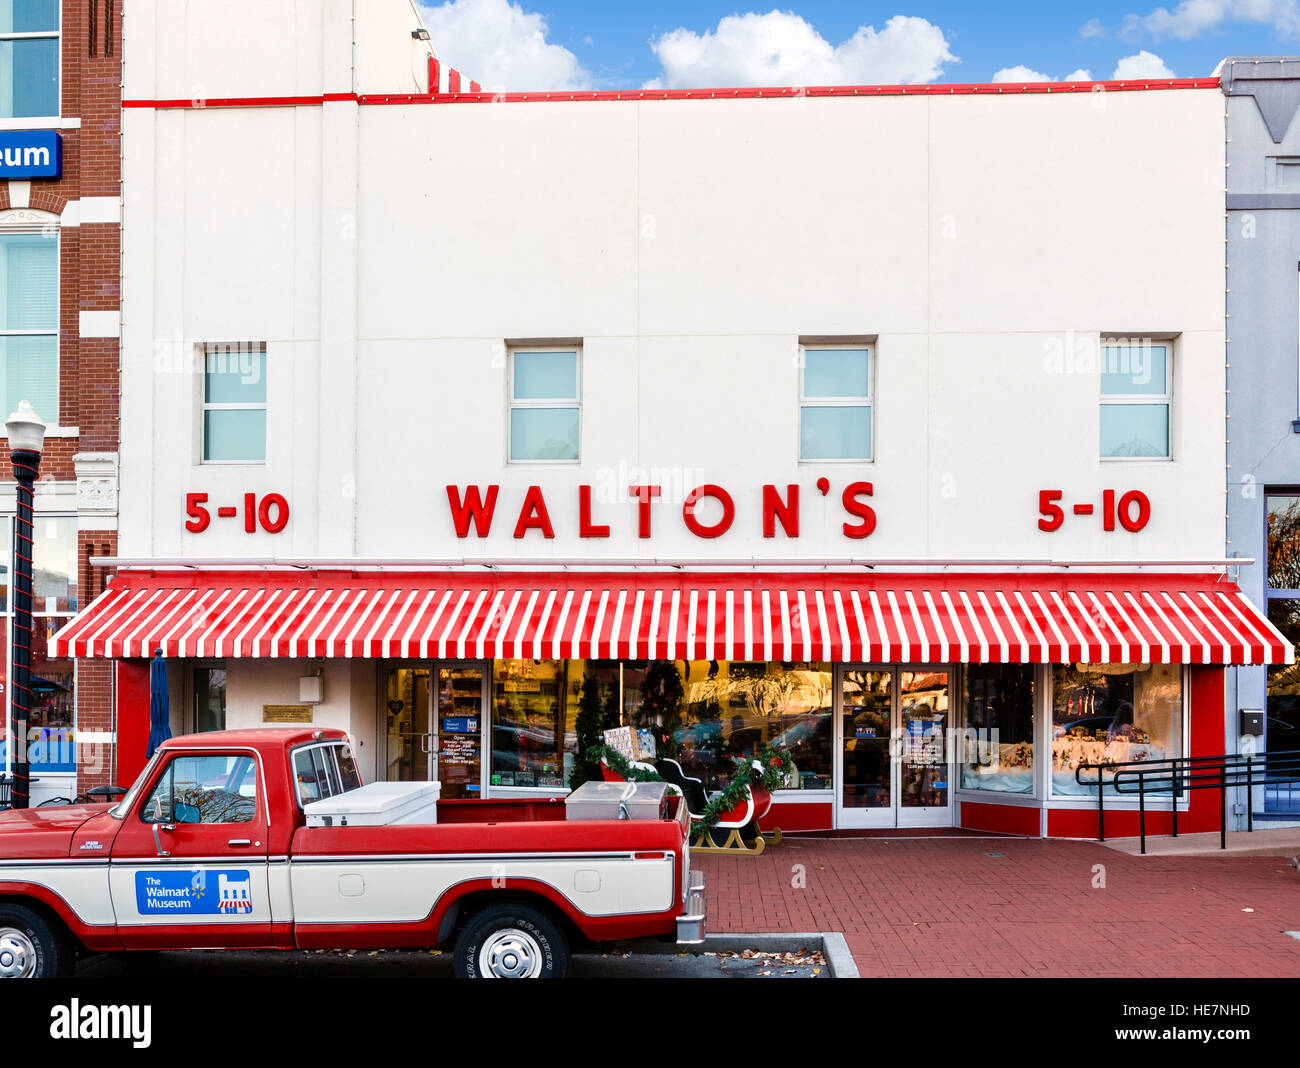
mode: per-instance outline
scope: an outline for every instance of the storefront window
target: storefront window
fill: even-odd
[[[1029,794],[1034,792],[1034,668],[1024,665],[972,664],[964,671],[965,723],[961,777],[961,788]]]
[[[491,786],[565,788],[572,769],[576,746],[574,727],[576,700],[566,685],[566,665],[563,661],[497,660],[493,668],[492,693],[492,757]],[[574,680],[580,683],[581,669],[573,671]]]
[[[76,578],[76,521],[75,517],[38,515],[33,521],[33,622],[31,656],[31,693],[28,758],[33,773],[75,772],[76,768],[75,733],[75,673],[72,659],[50,660],[47,654],[49,638],[67,622],[78,606]],[[7,599],[4,607],[5,667],[4,689],[6,718],[12,693],[12,651],[10,646],[12,604]],[[0,525],[7,535],[11,527],[11,520]]]
[[[74,666],[72,660],[50,660],[47,654],[49,637],[66,621],[62,618],[46,617],[33,620],[30,681],[32,699],[29,714],[29,760],[33,772],[72,772],[76,770],[74,730]]]
[[[1267,550],[1268,560],[1267,607],[1269,619],[1293,645],[1300,649],[1300,496],[1292,492],[1271,492],[1267,492]],[[1274,666],[1269,669],[1267,683],[1267,710],[1264,741],[1267,749],[1275,752],[1300,751],[1300,664]]]
[[[69,614],[77,611],[77,527],[68,517],[37,517],[33,525],[33,611],[38,614]]]
[[[1117,763],[1182,756],[1183,683],[1181,666],[1165,664],[1139,665],[1077,665],[1058,666],[1053,669],[1052,722],[1052,789],[1057,796],[1095,796],[1095,790],[1076,784],[1075,773],[1080,764]]]
[[[751,756],[770,745],[785,747],[791,751],[794,767],[785,789],[830,789],[832,781],[833,677],[829,663],[750,663],[707,661],[678,661],[673,664],[682,689],[680,724],[672,730],[668,747],[688,774],[702,779],[707,790],[723,789],[728,784],[735,756]],[[648,667],[645,674],[646,693],[654,693],[654,674],[659,662]]]
[[[1267,682],[1266,743],[1268,749],[1274,752],[1289,752],[1300,751],[1300,662],[1287,665],[1276,665],[1269,668]],[[1300,653],[1300,600],[1269,597],[1267,602],[1269,619]]]

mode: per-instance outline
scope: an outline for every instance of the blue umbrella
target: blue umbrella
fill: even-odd
[[[163,742],[171,737],[170,722],[170,703],[166,662],[159,647],[155,651],[150,670],[150,731],[147,756],[151,757]]]

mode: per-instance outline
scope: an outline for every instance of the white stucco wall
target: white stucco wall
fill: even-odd
[[[365,782],[375,781],[377,741],[376,666],[372,660],[331,660],[317,662],[324,680],[324,702],[313,706],[311,728],[340,728],[350,733],[359,770]],[[263,727],[263,705],[299,704],[299,678],[314,673],[314,662],[305,660],[264,660],[257,663],[256,670],[229,670],[227,676],[226,705],[226,727],[230,729]]]
[[[374,106],[338,101],[310,107],[128,109],[124,116],[124,348],[121,551],[124,556],[406,558],[485,556],[1112,559],[1219,558],[1223,548],[1222,98],[1215,89],[1077,94]],[[1098,370],[1062,371],[1052,356],[1105,335],[1176,335],[1172,461],[1107,463],[1098,459]],[[875,461],[867,465],[798,462],[798,338],[812,334],[875,337]],[[582,461],[568,466],[506,464],[506,338],[583,338]],[[260,465],[200,465],[197,348],[202,342],[244,339],[268,343],[268,462]],[[655,537],[638,540],[626,486],[653,468],[667,486],[718,482],[736,498],[737,522],[725,536],[705,541],[687,532],[672,501],[655,504]],[[147,4],[131,14],[143,57],[184,52],[184,73],[162,64],[154,87],[141,84],[134,36],[127,41],[127,96],[167,96],[211,59],[199,22]],[[325,51],[316,73],[272,85],[233,65],[222,92],[237,96],[338,82],[329,58],[334,22],[276,11],[266,36],[295,35],[301,46],[276,61],[306,72],[312,40]],[[1064,490],[1064,504],[1099,503],[1104,489],[1145,491],[1153,516],[1141,533],[1103,532],[1099,516],[1073,517],[1052,535],[1036,528],[1040,489]],[[183,531],[185,492],[208,492],[212,506],[274,491],[287,496],[293,517],[282,534],[245,534],[239,520],[217,520],[201,535]],[[444,486],[500,484],[497,519],[490,539],[454,537]],[[761,538],[760,491],[763,483],[802,486],[801,538]],[[877,529],[865,542],[843,537],[840,489],[858,479],[873,482]],[[557,537],[511,537],[526,487],[544,487]],[[614,526],[609,540],[577,537],[577,485],[596,486],[596,521]]]

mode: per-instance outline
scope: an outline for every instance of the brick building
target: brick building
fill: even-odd
[[[49,426],[36,496],[32,745],[33,804],[114,778],[113,674],[110,665],[46,657],[46,638],[101,589],[107,576],[88,561],[116,552],[118,424],[121,160],[120,129],[122,3],[118,0],[3,0],[0,4],[0,392],[4,415],[26,398]],[[11,524],[16,497],[8,463],[0,493],[3,581],[0,590],[5,702],[9,700]]]

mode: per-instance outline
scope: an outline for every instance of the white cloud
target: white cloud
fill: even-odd
[[[1016,83],[1045,82],[1057,80],[1046,74],[1034,70],[1024,65],[1019,65],[1011,67],[1003,68],[995,72],[992,78],[993,83],[1005,82]],[[1060,81],[1093,81],[1090,71],[1086,69],[1076,69]]]
[[[421,3],[421,12],[438,59],[490,90],[538,91],[589,88],[592,79],[570,50],[547,40],[548,26],[545,17],[506,0],[451,0],[438,6]]]
[[[1108,32],[1104,26],[1098,18],[1092,18],[1079,29],[1079,36],[1084,38],[1101,37],[1105,37]]]
[[[1230,22],[1242,22],[1269,26],[1281,36],[1290,38],[1300,35],[1300,0],[1182,0],[1171,10],[1161,6],[1144,15],[1129,14],[1125,16],[1119,32],[1126,37],[1147,36],[1157,39],[1168,37],[1187,39]]]
[[[837,45],[830,45],[810,23],[792,12],[772,11],[764,15],[752,12],[722,18],[715,29],[700,34],[682,27],[655,38],[650,44],[664,71],[645,86],[649,88],[670,88],[858,84],[912,84],[932,82],[942,74],[943,64],[957,62],[941,29],[922,18],[897,15],[890,18],[879,31],[870,26],[859,26],[853,36]]]
[[[1024,65],[1018,65],[1000,69],[993,74],[992,79],[993,83],[1005,82],[1022,83],[1051,81],[1052,79],[1049,75],[1036,71]]]
[[[1120,59],[1112,76],[1112,80],[1134,80],[1168,78],[1175,77],[1174,72],[1170,70],[1159,56],[1141,49],[1138,53]]]

